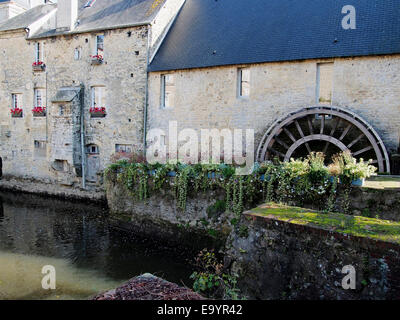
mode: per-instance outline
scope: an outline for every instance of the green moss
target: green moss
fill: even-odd
[[[319,227],[328,230],[351,235],[364,237],[396,243],[400,243],[400,222],[390,221],[358,216],[353,216],[336,213],[325,214],[311,210],[297,207],[293,207],[272,203],[270,203],[249,211],[251,214],[261,216],[270,216],[279,220],[301,225],[307,225]]]

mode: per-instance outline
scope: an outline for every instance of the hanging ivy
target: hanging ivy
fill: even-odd
[[[226,211],[234,213],[238,218],[244,209],[253,207],[262,201],[276,201],[284,203],[300,205],[307,203],[320,206],[321,210],[332,211],[337,197],[338,187],[338,180],[343,184],[343,194],[342,203],[345,213],[349,211],[350,201],[351,181],[355,178],[361,178],[369,176],[374,170],[367,163],[353,159],[348,155],[336,156],[333,164],[328,167],[324,165],[324,154],[316,153],[303,160],[292,160],[288,162],[268,162],[255,165],[254,171],[246,176],[235,176],[235,166],[225,164],[217,165],[205,165],[163,164],[130,163],[123,161],[111,165],[105,172],[105,180],[121,183],[141,202],[161,190],[171,190],[176,198],[177,206],[180,210],[185,211],[189,194],[214,190],[225,190]]]

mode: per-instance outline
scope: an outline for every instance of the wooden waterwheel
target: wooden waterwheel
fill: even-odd
[[[324,152],[328,161],[332,155],[342,151],[350,151],[354,158],[362,158],[365,160],[372,160],[372,164],[378,167],[379,172],[390,172],[390,166],[389,157],[383,142],[375,130],[364,120],[359,116],[348,110],[342,108],[329,106],[319,106],[306,108],[290,114],[274,123],[265,134],[262,139],[257,152],[257,161],[261,162],[272,159],[277,157],[281,160],[288,161],[292,158],[298,158],[307,156],[310,152]]]

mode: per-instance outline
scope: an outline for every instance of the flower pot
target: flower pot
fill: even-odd
[[[272,178],[271,177],[270,175],[265,176],[264,174],[260,176],[260,181],[268,181]]]
[[[38,72],[46,70],[45,69],[45,64],[42,64],[38,65],[33,65],[32,68],[34,72]]]
[[[91,65],[98,65],[102,64],[103,60],[104,59],[96,58],[92,58],[91,61]]]
[[[211,179],[215,179],[216,177],[216,173],[214,172],[209,172],[208,174],[208,178]]]
[[[355,179],[357,180],[353,180],[352,183],[353,186],[362,187],[364,185],[365,181],[365,179]]]
[[[176,172],[172,171],[171,171],[166,174],[170,177],[175,177],[176,176]]]
[[[11,114],[11,117],[14,118],[22,118],[23,117],[23,113],[21,112],[19,113]]]
[[[46,112],[33,112],[33,117],[45,117],[46,116]]]
[[[106,115],[106,113],[97,112],[93,112],[92,114],[91,112],[91,118],[104,118]]]

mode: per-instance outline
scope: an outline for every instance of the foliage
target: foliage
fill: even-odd
[[[375,166],[370,165],[371,161],[365,162],[362,158],[358,161],[352,157],[350,152],[343,152],[333,157],[333,161],[330,167],[330,173],[337,173],[334,175],[338,176],[343,183],[348,184],[354,180],[367,178],[374,174],[377,170]]]
[[[291,160],[287,162],[274,161],[256,164],[252,173],[246,176],[235,176],[235,166],[223,164],[204,165],[169,164],[147,164],[142,155],[130,154],[123,157],[116,154],[115,158],[120,160],[110,166],[105,172],[106,180],[121,182],[138,200],[143,201],[155,193],[170,190],[177,202],[177,207],[182,211],[186,210],[187,199],[191,196],[198,193],[213,190],[225,190],[225,198],[218,208],[209,208],[209,215],[220,214],[225,211],[234,213],[235,222],[239,221],[241,213],[246,209],[252,208],[262,201],[270,202],[275,201],[283,203],[299,205],[310,204],[318,209],[326,211],[333,211],[337,196],[339,182],[343,191],[343,205],[345,209],[349,207],[349,196],[351,189],[351,182],[356,179],[368,177],[377,170],[367,162],[355,160],[349,153],[342,153],[333,157],[333,163],[328,166],[325,165],[325,156],[321,153],[312,153],[305,159]]]
[[[195,262],[198,271],[191,273],[193,274],[189,277],[194,280],[193,290],[210,298],[217,299],[236,300],[240,299],[240,291],[237,287],[238,276],[224,273],[223,269],[223,265],[218,259],[213,250],[209,251],[204,248],[199,254]]]

